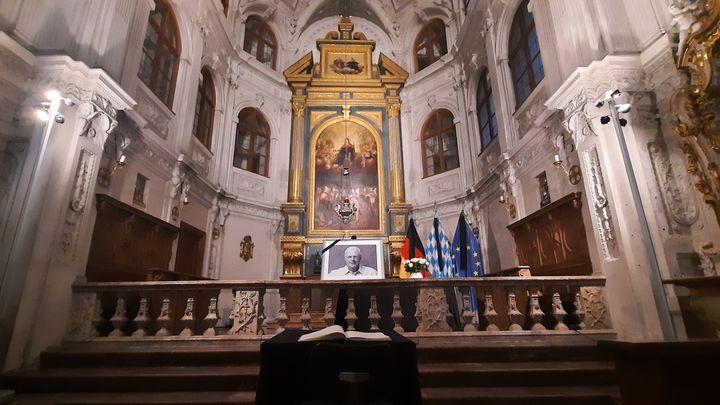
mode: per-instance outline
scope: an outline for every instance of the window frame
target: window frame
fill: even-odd
[[[198,85],[198,90],[194,114],[194,120],[192,128],[192,135],[210,151],[212,144],[212,134],[214,126],[214,120],[216,101],[216,97],[213,77],[209,67],[205,66],[201,70],[200,79]],[[207,126],[202,124],[207,122]],[[203,126],[201,132],[201,125]]]
[[[445,23],[440,19],[435,18],[429,21],[423,27],[417,35],[413,46],[415,67],[415,71],[416,73],[430,66],[438,60],[448,53],[447,34],[445,28]],[[428,64],[421,68],[418,53],[421,48],[424,48],[430,51],[427,55],[429,60]],[[442,52],[436,59],[434,55],[433,49],[439,46]],[[432,28],[441,28],[436,31]]]
[[[534,15],[527,10],[529,0],[523,0],[516,12],[511,25],[508,41],[508,65],[510,70],[517,109],[522,106],[545,77],[544,64],[542,60],[542,52],[537,35],[535,19]],[[519,99],[518,84],[525,73],[528,79],[529,92],[523,99]],[[543,74],[538,81],[533,70],[533,61],[537,59],[539,61]],[[530,50],[530,38],[533,32],[538,41],[537,46],[537,53],[533,55]],[[512,62],[522,53],[525,59],[524,66],[520,69],[515,69],[515,64]],[[520,33],[517,43],[512,42],[512,34],[517,26]],[[531,17],[530,22],[526,24],[525,17],[526,13]],[[514,73],[516,70],[521,73],[516,76]]]
[[[257,108],[248,107],[241,110],[238,114],[238,122],[235,133],[235,142],[233,150],[233,167],[267,177],[268,177],[271,138],[270,127],[263,114]],[[247,155],[248,165],[247,169],[237,166],[236,163],[238,156],[242,157],[242,154],[238,154],[240,130],[245,130],[250,134],[249,147]],[[255,151],[256,137],[261,137],[265,138],[264,172],[260,173],[256,167],[253,167],[253,163],[256,156],[260,156],[259,151]],[[244,119],[242,117],[243,113],[252,114],[255,125],[253,127],[249,127],[243,124]],[[268,128],[268,133],[263,133],[257,123],[262,122]]]
[[[245,28],[243,44],[243,50],[252,55],[262,64],[270,67],[275,71],[278,47],[277,38],[270,27],[260,16],[254,15],[250,15],[245,22]],[[273,50],[272,55],[272,64],[270,65],[262,61],[261,57],[264,53],[265,47],[268,45]],[[257,41],[257,48],[255,54],[250,53],[248,49],[249,39],[253,38]],[[248,27],[250,21],[255,21],[256,23],[257,31],[251,31]],[[264,33],[269,33],[272,43],[273,44],[267,44],[267,42],[264,38]]]
[[[181,40],[179,27],[175,13],[170,3],[166,0],[154,0],[155,4],[155,11],[160,6],[164,7],[165,11],[162,15],[159,26],[152,17],[152,10],[148,17],[147,31],[144,38],[141,54],[140,67],[138,71],[138,77],[168,108],[172,109],[177,81],[181,51]],[[150,57],[150,52],[145,44],[150,34],[150,29],[156,35],[154,57]],[[169,76],[168,94],[164,97],[159,93],[160,89],[159,85],[163,76]],[[172,56],[172,67],[170,67],[171,72],[162,72],[160,66],[166,55]],[[142,68],[145,60],[149,60],[151,64],[151,69],[149,77],[142,77]],[[174,33],[174,41],[167,37],[166,32],[171,28]]]
[[[454,115],[448,109],[438,109],[431,112],[423,125],[421,135],[421,139],[423,174],[423,178],[427,178],[456,169],[460,167],[460,159],[457,138],[457,134]],[[454,138],[455,154],[457,161],[457,166],[448,169],[445,153],[442,147],[442,137],[451,131]],[[427,158],[434,155],[427,155],[426,140],[436,137],[438,146],[436,155],[437,154],[440,160],[439,169],[428,175]],[[451,119],[451,125],[444,127],[440,127],[444,115],[447,114]],[[428,133],[428,127],[434,120],[438,126],[434,132]]]
[[[494,102],[492,91],[492,85],[489,70],[485,67],[479,77],[476,94],[476,114],[478,122],[479,134],[481,145],[481,152],[483,151],[498,138],[499,132],[497,121],[497,113]],[[490,125],[490,140],[485,144],[483,137],[483,129]],[[485,110],[487,117],[487,123],[483,123],[481,117],[481,110]],[[482,99],[480,97],[480,92],[481,88],[484,92]]]

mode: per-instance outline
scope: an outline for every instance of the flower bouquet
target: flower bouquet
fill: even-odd
[[[403,261],[404,268],[406,272],[410,273],[410,278],[423,278],[429,275],[428,272],[428,261],[424,258],[411,258]]]

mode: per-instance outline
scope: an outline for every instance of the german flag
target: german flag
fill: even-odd
[[[423,246],[422,241],[417,232],[413,219],[411,218],[409,222],[406,235],[403,246],[401,250],[401,256],[403,261],[413,258],[425,258],[425,250]],[[409,278],[410,274],[406,272],[402,264],[399,273],[400,278]],[[429,274],[424,274],[424,277],[429,277]]]

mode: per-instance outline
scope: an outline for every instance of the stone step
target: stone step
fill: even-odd
[[[566,340],[548,341],[529,339],[512,340],[496,344],[491,340],[476,339],[476,342],[438,342],[420,343],[417,347],[417,353],[418,363],[471,362],[532,362],[555,361],[612,361],[611,355],[598,349],[594,342],[580,342],[576,340],[564,341]]]
[[[257,385],[259,373],[259,365],[245,365],[241,366],[205,367],[150,367],[78,368],[50,368],[12,372],[3,376],[2,385],[21,393],[78,392],[113,392],[208,391],[255,390]]]
[[[48,367],[135,366],[226,366],[248,364],[260,364],[260,341],[248,343],[220,342],[205,345],[199,344],[185,344],[170,342],[163,342],[159,345],[155,342],[75,342],[49,348],[41,354],[41,367]]]
[[[219,404],[250,405],[255,403],[255,391],[199,391],[179,392],[163,392],[159,393],[149,392],[118,392],[96,393],[64,393],[42,394],[17,394],[9,398],[7,402],[0,402],[15,405],[43,405],[50,404],[67,405],[71,404],[94,405],[110,404],[114,405],[129,404],[168,405],[172,404],[205,405]]]
[[[518,386],[514,387],[444,388],[422,388],[423,405],[437,405],[452,403],[453,405],[462,404],[507,405],[556,405],[560,403],[571,404],[596,405],[611,405],[619,403],[620,394],[616,387],[595,386],[551,387]]]
[[[610,385],[615,384],[615,368],[612,362],[583,361],[571,362],[559,362],[515,362],[493,363],[435,363],[419,365],[420,383],[422,387],[505,387],[522,385],[529,386],[562,386],[585,385]]]

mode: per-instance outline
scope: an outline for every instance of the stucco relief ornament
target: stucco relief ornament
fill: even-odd
[[[720,249],[716,248],[715,247],[713,242],[705,241],[698,245],[697,251],[700,261],[699,268],[703,273],[704,276],[718,276],[718,268],[715,261],[720,259]]]
[[[707,13],[704,10],[705,1],[701,0],[675,0],[669,5],[668,10],[672,16],[674,25],[677,26],[679,34],[677,56],[681,57],[684,51],[687,40],[691,31],[696,30],[701,27],[700,18]]]
[[[253,254],[254,244],[250,235],[246,235],[240,245],[240,257],[246,262],[252,258]]]

